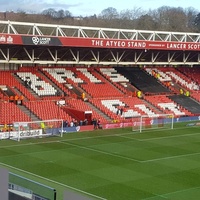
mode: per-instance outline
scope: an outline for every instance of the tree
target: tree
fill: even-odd
[[[142,11],[142,8],[139,7],[139,8],[136,7],[131,10],[127,9],[128,10],[122,10],[119,15],[120,20],[121,19],[128,20],[133,20],[137,19],[143,15],[147,14],[146,13],[143,9]]]
[[[108,7],[107,9],[102,10],[102,11],[99,16],[100,18],[105,19],[111,20],[116,19],[120,16],[119,15],[116,9],[112,7]]]
[[[65,13],[65,17],[72,17],[72,13],[70,11],[66,10],[65,9],[64,15]]]
[[[154,11],[153,14],[154,21],[155,20],[159,30],[167,31],[184,32],[188,31],[187,24],[187,16],[183,8],[179,7],[176,8],[176,7],[163,6]]]
[[[61,9],[62,10],[58,10],[57,13],[56,17],[57,19],[61,19],[65,18],[65,11]]]
[[[45,10],[40,14],[42,14],[48,16],[52,18],[56,18],[57,14],[56,10],[52,8],[50,8]]]
[[[194,22],[196,17],[198,13],[198,12],[195,8],[191,7],[187,8],[184,10],[184,11],[186,18],[185,24],[186,28],[186,31],[191,32],[196,32],[197,30],[195,26],[195,23]]]
[[[200,30],[200,14],[199,12],[196,16],[196,17],[194,21],[194,25],[199,32]]]
[[[138,17],[137,24],[137,29],[148,30],[155,30],[156,28],[156,23],[153,18],[153,17],[147,14],[144,14],[146,15],[142,15],[139,19]]]

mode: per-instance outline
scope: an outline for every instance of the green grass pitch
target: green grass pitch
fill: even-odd
[[[183,124],[174,124],[174,130],[164,130],[160,129],[152,131],[145,131],[141,133],[135,133],[129,128],[102,130],[64,134],[63,138],[57,137],[53,137],[38,139],[26,139],[19,142],[8,140],[0,140],[0,166],[6,168],[10,171],[31,179],[54,188],[57,190],[57,200],[63,200],[63,191],[74,191],[81,195],[85,195],[91,199],[126,200],[164,200],[168,199],[173,200],[196,200],[200,198],[200,127],[196,126],[190,127]]]

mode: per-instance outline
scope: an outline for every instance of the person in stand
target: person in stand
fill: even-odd
[[[30,79],[28,83],[29,85],[30,88],[32,84],[32,81]]]
[[[97,127],[98,129],[102,129],[102,127],[100,119],[98,119],[97,122]]]
[[[85,93],[82,93],[81,96],[82,100],[85,101]]]
[[[14,96],[10,96],[9,98],[10,102],[13,102],[14,100]]]
[[[22,94],[19,98],[20,102],[20,105],[23,105],[24,96]]]
[[[80,126],[84,125],[83,124],[83,120],[80,120],[79,123]]]
[[[84,118],[83,125],[88,125],[88,121],[89,120],[85,119]]]
[[[124,110],[122,106],[120,109],[120,114],[123,115],[123,112]]]
[[[17,96],[19,95],[15,95],[14,99],[16,104],[18,104],[19,97]]]
[[[63,123],[63,127],[68,127],[68,123],[69,124],[67,120],[66,119]]]
[[[118,106],[117,108],[117,110],[116,114],[119,115],[120,110]]]
[[[78,122],[75,118],[74,121],[74,126],[78,126]]]
[[[40,124],[42,130],[42,134],[45,134],[45,124],[46,123],[42,122]]]
[[[94,117],[92,121],[95,131],[98,127],[97,126],[97,119],[95,118]]]
[[[28,81],[27,78],[24,82],[26,87],[28,87]]]
[[[70,127],[73,127],[74,125],[74,119],[72,119],[70,123]]]

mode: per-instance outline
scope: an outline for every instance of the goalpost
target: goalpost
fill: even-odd
[[[139,117],[133,117],[132,120],[132,131],[139,131],[140,133],[144,131],[144,130],[161,129],[173,129],[174,119],[174,115],[172,114],[159,114],[155,116],[153,116],[143,115]]]
[[[30,138],[41,137],[39,138],[50,136],[58,136],[62,137],[63,135],[63,120],[59,119],[56,119],[52,120],[45,120],[39,121],[21,122],[15,122],[13,123],[13,127],[14,131],[10,132],[10,139],[20,141],[20,139],[26,138]]]

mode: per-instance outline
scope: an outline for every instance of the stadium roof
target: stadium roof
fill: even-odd
[[[200,63],[200,33],[171,32],[135,30],[125,29],[115,29],[92,27],[85,27],[61,25],[44,24],[7,21],[0,21],[0,63],[35,64],[85,64],[89,65],[94,64],[112,64],[119,65],[146,64],[158,64],[167,65],[169,64],[180,65],[184,64],[193,65]]]

